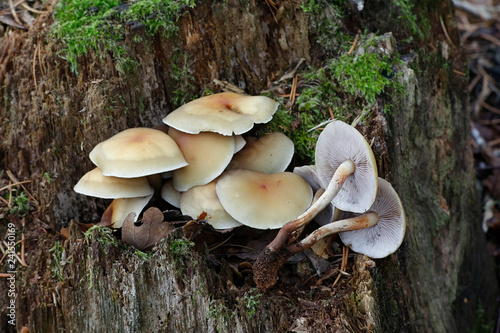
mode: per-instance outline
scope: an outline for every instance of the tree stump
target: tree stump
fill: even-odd
[[[20,331],[23,326],[34,332],[74,331],[79,332],[269,332],[292,331],[465,332],[478,325],[492,325],[496,311],[497,281],[480,226],[481,212],[475,188],[467,97],[467,78],[458,73],[466,71],[450,1],[348,2],[338,6],[321,1],[201,1],[176,13],[178,33],[167,38],[161,31],[151,35],[143,28],[125,30],[122,43],[139,66],[131,72],[119,73],[114,57],[93,49],[78,58],[78,76],[58,54],[64,45],[46,30],[55,22],[52,13],[58,0],[49,0],[28,31],[16,30],[0,39],[0,49],[5,51],[0,67],[3,97],[0,101],[1,169],[11,171],[20,180],[32,180],[28,187],[36,202],[35,210],[22,219],[7,213],[1,218],[16,224],[16,230],[26,232],[27,267],[17,267],[16,327],[7,324],[8,300],[0,301],[2,331]],[[308,285],[296,269],[282,276],[282,285],[260,295],[250,280],[237,283],[227,263],[213,260],[207,250],[176,253],[175,242],[189,243],[180,230],[159,245],[145,258],[122,244],[102,244],[97,237],[85,237],[75,223],[70,223],[70,237],[66,240],[54,233],[71,220],[95,223],[104,209],[104,202],[74,193],[73,186],[92,166],[87,154],[99,142],[128,127],[160,125],[163,117],[182,103],[208,89],[217,92],[230,85],[252,95],[278,87],[279,78],[290,85],[293,77],[287,77],[299,63],[319,69],[327,60],[339,57],[347,35],[352,42],[358,32],[392,33],[395,43],[393,50],[404,62],[392,68],[405,93],[389,90],[379,94],[360,130],[368,139],[375,138],[374,149],[379,165],[379,175],[390,181],[401,197],[407,216],[407,235],[401,248],[387,259],[373,260],[357,254],[352,263],[352,276],[334,289],[330,284]],[[59,259],[64,262],[58,278],[51,270]],[[389,97],[394,107],[391,114],[382,110]],[[58,258],[52,250],[56,240],[62,241]],[[7,295],[7,286],[1,285],[0,293]]]

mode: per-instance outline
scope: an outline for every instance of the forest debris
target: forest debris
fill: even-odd
[[[348,52],[349,55],[351,55],[355,48],[359,39],[359,34],[356,34],[354,41],[349,51]]]
[[[341,263],[338,276],[337,277],[332,286],[332,288],[337,284],[340,279],[341,275],[343,275],[343,273],[345,273],[347,265],[348,260],[349,248],[350,247],[344,246],[343,249],[342,263]]]
[[[27,195],[36,205],[38,208],[39,203],[27,189],[23,184],[25,183],[18,180],[10,170],[6,170],[6,173],[10,180],[15,183],[18,183],[22,188]],[[33,181],[25,181],[25,182],[30,183]]]
[[[142,251],[151,249],[155,243],[164,238],[175,229],[172,223],[164,222],[164,217],[162,211],[155,207],[152,207],[144,212],[142,220],[142,225],[138,226],[134,224],[135,213],[131,213],[126,217],[122,227],[122,240],[126,243],[131,245]]]
[[[269,8],[270,11],[276,23],[278,23],[278,21],[275,15],[274,11],[278,11],[278,9],[276,5],[273,0],[265,0],[266,3]]]
[[[498,13],[500,12],[500,5],[492,5],[486,4],[484,5],[470,2],[470,0],[454,0],[453,2],[455,7],[462,10],[466,11],[474,15],[486,20],[490,20],[498,17]]]

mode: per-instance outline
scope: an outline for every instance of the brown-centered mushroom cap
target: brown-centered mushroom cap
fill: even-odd
[[[228,169],[243,169],[257,171],[270,174],[271,173],[284,172],[291,161],[294,153],[294,144],[284,133],[274,132],[265,135],[252,143],[248,143],[242,150],[235,154],[228,167]]]
[[[194,186],[207,184],[221,174],[227,166],[233,157],[235,146],[235,142],[233,137],[211,132],[202,132],[198,134],[190,134],[179,131],[173,128],[169,128],[169,134],[175,141],[181,150],[188,165],[173,171],[173,179],[174,187],[179,191],[185,191]]]
[[[187,164],[179,148],[173,139],[162,131],[149,128],[132,128],[123,131],[100,143],[94,147],[90,154],[90,158],[94,164],[101,169],[104,175],[127,178],[137,177],[160,173],[186,166]]]
[[[375,200],[369,211],[377,214],[379,218],[377,224],[369,228],[339,233],[342,242],[356,252],[364,254],[372,258],[382,258],[391,254],[397,250],[401,244],[404,238],[406,226],[406,218],[402,204],[398,195],[391,185],[383,179],[379,177],[377,195]],[[346,214],[347,217],[353,214]]]
[[[74,191],[78,193],[90,196],[109,199],[122,198],[127,198],[145,196],[153,194],[153,188],[149,185],[146,177],[130,178],[122,178],[110,176],[104,176],[100,168],[95,168],[84,175],[74,187]]]
[[[370,207],[375,199],[377,191],[377,173],[376,162],[372,151],[369,145],[361,134],[353,127],[341,121],[334,121],[327,125],[318,138],[315,155],[317,171],[323,186],[326,189],[338,167],[344,162],[349,160],[353,162],[355,167],[354,173],[348,176],[345,180],[340,190],[334,198],[332,202],[334,206],[342,210],[361,213],[367,211]]]
[[[204,131],[216,132],[224,135],[241,134],[246,132],[252,128],[255,123],[265,123],[272,119],[272,117],[278,106],[277,102],[265,96],[247,96],[229,92],[225,92],[202,97],[192,101],[180,107],[169,114],[163,120],[165,124],[184,132],[194,134]]]
[[[180,207],[183,215],[188,215],[195,219],[204,212],[207,214],[205,220],[212,225],[214,229],[224,229],[237,227],[242,225],[227,213],[221,204],[216,193],[216,181],[214,181],[202,186],[196,186],[181,194]]]
[[[223,173],[217,182],[216,191],[220,201],[225,210],[237,221],[248,226],[258,229],[280,228],[287,222],[304,212],[312,202],[312,190],[308,183],[301,177],[295,174],[288,172],[269,174],[248,170],[235,169]]]

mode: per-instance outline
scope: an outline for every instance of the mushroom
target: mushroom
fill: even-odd
[[[355,128],[340,121],[333,121],[327,125],[318,138],[315,155],[318,175],[325,191],[305,212],[295,219],[290,221],[281,229],[276,237],[268,246],[271,252],[279,250],[289,238],[292,232],[296,231],[305,226],[320,212],[331,203],[337,208],[354,212],[364,212],[369,209],[375,199],[378,183],[376,164],[371,148],[364,138]],[[341,200],[332,200],[341,194]]]
[[[270,121],[279,104],[266,96],[247,96],[238,94],[231,92],[224,92],[199,98],[183,105],[166,116],[162,121],[170,126],[186,133],[195,134],[204,131],[216,132],[228,136],[234,134],[238,135],[246,132],[252,128],[255,123],[264,123]]]
[[[252,143],[247,144],[242,150],[235,154],[228,167],[228,169],[244,169],[257,171],[270,174],[273,173],[283,172],[291,162],[294,152],[294,144],[285,134],[277,132],[269,133]]]
[[[238,152],[245,147],[246,143],[245,137],[244,139],[242,135],[235,135],[234,137],[235,145],[235,149],[234,153],[236,153]]]
[[[94,147],[89,156],[93,163],[100,168],[105,176],[111,176],[127,178],[138,177],[160,173],[180,168],[187,165],[187,164],[179,148],[173,139],[162,131],[149,128],[132,128],[123,131],[100,143]]]
[[[347,231],[339,233],[342,242],[356,252],[364,254],[372,258],[383,258],[395,252],[401,244],[404,238],[406,227],[406,218],[400,198],[389,182],[379,177],[378,184],[378,192],[375,200],[370,210],[376,212],[379,218],[378,223],[374,226],[353,231]],[[352,214],[348,213],[344,216],[351,216]]]
[[[168,179],[163,185],[161,189],[161,197],[168,203],[177,208],[180,208],[180,203],[181,193],[175,189],[172,179]]]
[[[324,189],[328,189],[333,182],[341,181],[335,184],[330,195],[333,199],[332,204],[339,209],[346,211],[361,213],[367,211],[371,206],[375,198],[377,191],[377,182],[378,178],[375,158],[370,146],[361,134],[353,127],[341,121],[334,121],[326,126],[318,138],[315,155],[318,176],[322,183]],[[347,166],[346,170],[342,171],[341,165]]]
[[[305,179],[309,184],[313,190],[313,193],[317,193],[319,191],[323,192],[322,186],[317,174],[315,165],[304,165],[306,166],[294,167],[293,172],[299,175]],[[339,211],[334,207],[331,202],[313,218],[320,225],[325,225],[331,222],[336,218],[338,214],[334,214]]]
[[[333,222],[319,228],[302,240],[278,251],[274,256],[260,257],[254,265],[254,278],[259,288],[265,290],[275,285],[277,272],[289,257],[310,247],[322,238],[338,233],[345,245],[349,246],[353,250],[373,258],[383,258],[395,252],[401,244],[404,238],[406,223],[405,213],[398,195],[389,183],[383,179],[379,179],[379,185],[375,201],[367,213],[355,215],[347,214],[345,219]],[[264,250],[269,253],[269,249]]]
[[[108,199],[137,197],[146,196],[153,194],[153,188],[149,185],[146,177],[130,178],[122,178],[110,176],[104,176],[100,168],[94,168],[83,176],[74,187],[74,191],[78,193],[90,196]]]
[[[220,202],[216,192],[216,181],[213,181],[205,185],[193,187],[181,194],[180,203],[181,211],[183,215],[188,215],[194,218],[196,218],[205,211],[207,217],[203,218],[215,229],[224,229],[237,227],[243,225],[230,216],[223,207]]]
[[[301,215],[285,224],[280,230],[275,238],[260,255],[255,264],[262,271],[272,271],[277,272],[287,251],[284,246],[292,234],[297,237],[306,225],[320,212],[331,203],[338,208],[342,207],[346,210],[357,212],[364,212],[370,208],[376,197],[378,182],[375,160],[370,147],[364,138],[355,128],[340,121],[333,121],[327,125],[318,138],[315,155],[318,175],[325,190],[313,204]],[[265,279],[265,275],[255,276],[255,280]],[[332,202],[334,198],[338,199]],[[262,285],[267,283],[258,283]]]
[[[104,212],[101,218],[101,224],[108,225],[113,228],[121,228],[126,217],[131,213],[135,213],[134,222],[138,219],[139,215],[144,208],[149,202],[153,195],[142,197],[128,198],[124,198],[114,199],[112,202]]]
[[[258,229],[280,228],[288,221],[298,216],[305,211],[312,201],[312,190],[308,183],[301,177],[290,172],[283,172],[271,174],[267,174],[250,170],[234,169],[223,173],[216,184],[216,192],[223,207],[235,220],[250,227]]]
[[[169,134],[178,145],[188,164],[187,166],[174,170],[173,175],[173,183],[175,188],[179,191],[185,191],[194,186],[207,184],[221,174],[230,162],[235,150],[235,141],[233,137],[211,132],[202,132],[198,134],[190,134],[179,131],[173,128],[169,128]]]

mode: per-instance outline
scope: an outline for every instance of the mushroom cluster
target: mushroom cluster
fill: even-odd
[[[318,138],[315,154],[316,165],[296,167],[293,172],[285,172],[292,159],[295,150],[292,141],[282,133],[269,133],[255,140],[241,137],[256,124],[270,121],[279,104],[265,96],[247,96],[226,92],[203,97],[190,102],[173,111],[163,119],[167,129],[134,128],[123,131],[100,143],[91,151],[90,158],[97,167],[83,176],[74,188],[77,193],[114,200],[103,214],[101,223],[120,229],[127,215],[134,212],[135,220],[157,191],[167,203],[180,209],[182,214],[197,218],[201,216],[215,229],[227,229],[243,225],[258,229],[280,229],[275,239],[267,247],[254,264],[254,279],[259,289],[267,289],[275,284],[277,272],[291,255],[310,247],[320,239],[338,232],[343,242],[353,250],[373,258],[382,258],[394,252],[401,245],[405,232],[405,215],[399,197],[389,183],[379,177],[373,152],[361,133],[352,126],[340,121],[333,121],[326,126]],[[297,241],[305,226],[314,219],[322,226],[304,238]]]
[[[338,233],[345,245],[358,252],[373,258],[383,258],[395,252],[403,241],[406,225],[404,210],[397,194],[388,182],[378,177],[375,159],[370,146],[359,132],[354,127],[339,121],[333,121],[327,125],[318,138],[315,154],[316,165],[297,168],[293,171],[302,175],[316,191],[314,203],[302,214],[286,223],[272,242],[267,246],[254,265],[254,279],[259,289],[266,290],[275,284],[278,271],[291,255],[309,248],[321,238]],[[308,223],[317,216],[322,216],[317,219],[322,226],[300,241],[294,242]]]
[[[84,175],[74,188],[77,193],[114,200],[102,216],[101,223],[119,229],[128,213],[136,213],[134,222],[157,190],[166,202],[180,209],[183,214],[196,218],[203,214],[205,220],[216,229],[225,229],[243,225],[260,229],[277,228],[306,211],[312,200],[312,188],[302,177],[292,172],[285,172],[294,155],[294,145],[288,137],[281,133],[270,133],[249,143],[241,136],[256,124],[268,122],[276,111],[278,103],[265,96],[245,96],[229,92],[225,92],[196,99],[171,112],[162,120],[168,127],[160,129],[138,128],[125,130],[98,144],[90,153],[90,158],[97,168]]]

